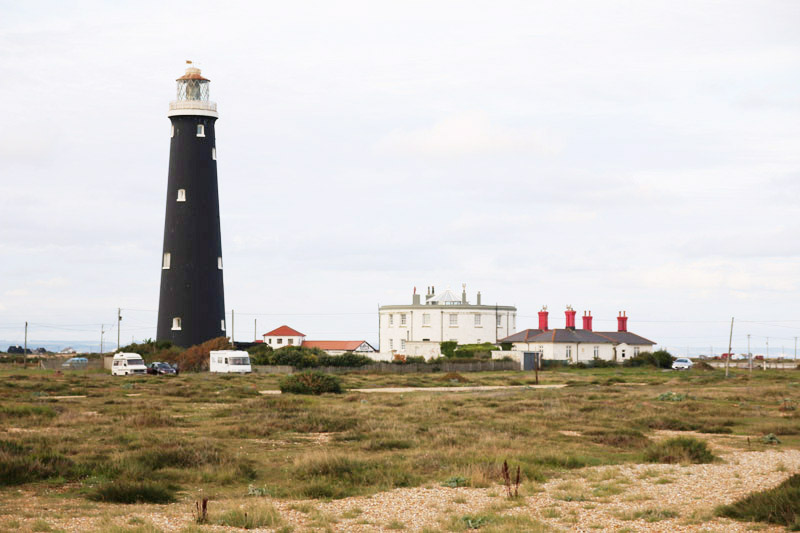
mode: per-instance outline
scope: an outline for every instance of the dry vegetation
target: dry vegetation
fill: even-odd
[[[564,389],[521,388],[483,392],[380,394],[348,393],[315,397],[259,394],[278,387],[279,376],[187,374],[174,377],[113,378],[105,373],[55,373],[13,367],[0,371],[0,530],[55,531],[211,531],[247,527],[286,531],[421,530],[423,521],[410,510],[377,524],[368,506],[372,495],[396,489],[428,491],[446,500],[424,522],[428,531],[544,531],[550,526],[566,530],[593,506],[629,498],[630,512],[618,511],[615,519],[632,531],[649,522],[692,520],[697,526],[720,520],[710,511],[692,516],[687,510],[662,507],[659,502],[639,502],[631,484],[642,483],[667,489],[682,479],[679,464],[702,463],[721,465],[726,453],[800,449],[800,412],[784,407],[800,400],[800,375],[795,372],[737,372],[727,381],[720,371],[674,373],[645,369],[586,369],[542,373],[542,383],[568,383]],[[344,387],[442,386],[442,375],[348,375],[342,376]],[[532,375],[506,372],[445,377],[448,386],[531,384]],[[518,500],[506,501],[500,470],[505,459],[513,470],[520,466],[523,481]],[[525,501],[545,491],[552,507],[526,512]],[[210,498],[207,522],[200,525],[193,514],[195,500]],[[643,469],[642,477],[619,474],[621,468],[648,463]],[[797,471],[789,456],[782,472],[772,472],[783,480]],[[665,391],[686,395],[677,401],[658,400]],[[413,502],[415,492],[396,492]],[[781,444],[761,437],[774,434]]]

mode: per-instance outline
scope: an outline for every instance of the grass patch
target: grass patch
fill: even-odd
[[[664,441],[653,444],[644,451],[644,460],[653,463],[662,463],[673,464],[677,463],[686,464],[703,464],[713,462],[715,457],[708,448],[706,442],[692,437],[675,437]]]
[[[283,526],[284,522],[278,510],[272,504],[259,504],[246,506],[238,509],[233,509],[223,512],[215,522],[219,525],[247,529],[252,529]]]
[[[773,523],[786,526],[796,531],[800,529],[800,474],[794,474],[775,488],[753,493],[729,505],[722,506],[716,509],[717,515],[739,520]]]
[[[96,501],[125,504],[146,503],[164,504],[176,501],[175,495],[176,488],[167,484],[152,482],[126,481],[121,480],[100,485],[88,495],[89,499]]]

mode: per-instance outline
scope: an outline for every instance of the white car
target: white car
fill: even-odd
[[[693,362],[687,358],[677,358],[672,365],[672,369],[679,370],[689,370],[693,366]]]
[[[121,352],[114,355],[112,363],[112,375],[142,375],[146,374],[147,369],[141,356],[136,353],[123,353]]]

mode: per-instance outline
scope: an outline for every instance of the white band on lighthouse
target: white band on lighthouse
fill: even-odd
[[[217,107],[215,102],[196,100],[180,100],[170,102],[169,107],[168,117],[177,116],[208,116],[218,118]]]

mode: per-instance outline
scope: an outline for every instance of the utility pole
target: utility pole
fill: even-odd
[[[750,374],[752,374],[752,360],[753,362],[752,354],[750,346],[750,342],[751,334],[747,334],[748,344],[748,350],[749,370]]]
[[[23,353],[24,357],[24,363],[26,367],[27,365],[27,339],[28,323],[27,321],[25,322],[24,349]]]
[[[254,341],[257,341],[257,318],[255,318],[254,321]]]
[[[231,335],[230,339],[232,344],[234,344],[235,343],[234,338],[235,316],[235,312],[232,308],[231,332]]]
[[[766,340],[766,355],[763,362],[762,369],[766,370],[767,359],[769,358],[769,337],[767,337]]]
[[[121,308],[118,308],[117,332],[117,351],[119,351],[120,347],[120,323],[122,319],[121,314]]]
[[[729,365],[731,357],[732,343],[732,334],[734,322],[734,317],[732,317],[730,330],[728,355],[726,359],[725,374],[727,379],[729,376]]]
[[[794,347],[794,360],[796,364],[797,358],[797,345],[798,337],[794,337],[795,344]]]
[[[101,356],[104,352],[103,350],[104,346],[104,326],[105,325],[101,324],[101,333],[100,352]]]

